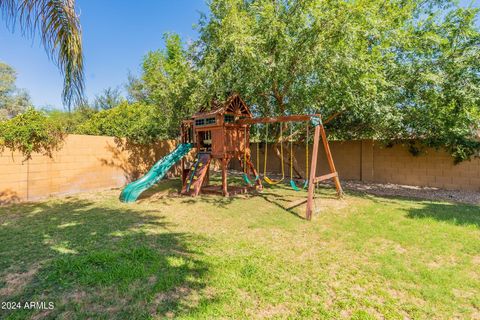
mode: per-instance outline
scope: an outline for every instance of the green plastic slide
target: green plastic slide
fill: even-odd
[[[127,185],[123,190],[120,196],[120,201],[128,203],[135,202],[142,192],[148,189],[162,179],[171,167],[186,155],[192,148],[194,144],[179,144],[176,149],[161,159],[150,169],[148,173],[141,178]]]

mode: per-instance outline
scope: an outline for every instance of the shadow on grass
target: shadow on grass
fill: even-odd
[[[156,202],[165,205],[170,205],[174,202],[173,198],[182,198],[181,203],[192,205],[192,208],[195,204],[202,203],[209,204],[221,208],[228,208],[229,205],[235,201],[241,201],[241,198],[247,196],[249,198],[250,194],[238,196],[224,197],[222,195],[208,194],[201,194],[196,197],[180,195],[182,184],[180,178],[173,178],[171,179],[166,179],[162,180],[156,185],[142,193],[137,201],[142,202],[142,201],[149,202]],[[210,180],[211,185],[221,185],[221,176],[217,173],[213,173]],[[242,185],[243,179],[234,177],[229,180],[229,186],[238,185]]]
[[[305,219],[303,209],[301,212],[297,209],[303,204],[296,204],[297,202],[306,200],[307,194],[306,190],[294,191],[289,184],[283,183],[274,185],[264,184],[264,190],[260,192],[253,191],[248,193],[226,197],[220,195],[210,194],[201,194],[197,197],[183,196],[179,194],[182,186],[180,179],[165,179],[140,195],[138,202],[152,202],[161,203],[166,206],[170,205],[174,202],[173,198],[180,197],[183,204],[194,205],[201,203],[207,204],[224,209],[228,209],[230,204],[239,201],[243,201],[247,198],[254,197],[259,197],[285,211],[301,219]],[[317,188],[315,197],[318,199],[338,199],[331,186],[322,186]],[[229,186],[244,186],[245,184],[241,175],[235,174],[229,175]],[[212,174],[210,178],[211,185],[221,185],[221,177],[218,172]]]
[[[140,204],[143,201],[159,201],[166,205],[171,204],[171,198],[180,197],[181,183],[180,178],[174,178],[170,179],[164,179],[159,182],[155,185],[141,193],[137,200]]]
[[[160,203],[166,206],[171,205],[175,202],[174,198],[180,198],[182,203],[192,205],[192,208],[195,204],[202,203],[209,204],[221,208],[228,208],[228,205],[234,201],[239,200],[238,197],[224,197],[220,195],[200,195],[196,197],[186,196],[180,194],[181,188],[181,181],[178,179],[164,179],[156,185],[142,193],[138,199],[138,203],[147,202],[151,202]]]
[[[254,197],[259,197],[285,211],[301,219],[305,219],[303,210],[298,210],[302,204],[296,204],[297,202],[306,200],[307,194],[306,190],[297,191],[293,190],[289,184],[283,183],[275,185],[264,184],[264,190],[260,192],[253,191],[245,194],[235,195],[228,197],[212,194],[201,194],[197,197],[185,196],[180,195],[180,191],[182,186],[179,177],[172,179],[165,179],[153,187],[141,194],[138,200],[140,202],[153,202],[160,203],[166,206],[170,205],[174,202],[173,198],[181,198],[181,203],[193,206],[200,203],[208,204],[223,209],[228,209],[230,204],[239,201],[243,201],[247,198]],[[322,186],[316,189],[316,199],[338,199],[331,186]],[[229,186],[245,186],[242,176],[235,173],[229,176]],[[210,175],[210,181],[211,185],[221,185],[221,175],[217,172]]]
[[[463,226],[471,225],[480,228],[480,209],[478,206],[446,203],[439,203],[423,201],[419,201],[422,207],[416,208],[408,208],[406,217],[417,219],[432,219],[445,222],[456,225]]]
[[[268,192],[264,191],[260,193],[257,195],[266,201],[270,203],[287,212],[301,219],[305,219],[305,217],[296,212],[297,206],[293,207],[290,207],[290,203],[294,200],[292,200],[288,197],[277,194],[273,192]],[[269,188],[265,190],[272,190]]]
[[[264,200],[280,208],[301,219],[305,219],[305,210],[308,194],[306,190],[295,191],[287,183],[282,185],[268,186],[265,191],[259,194]],[[338,197],[335,192],[335,189],[329,186],[322,186],[317,188],[316,188],[314,196],[314,207],[316,207],[318,201],[325,200],[325,199],[338,200]],[[314,212],[317,208],[313,208]]]
[[[402,196],[382,195],[380,196],[368,194],[361,192],[350,191],[350,193],[356,196],[370,200],[376,203],[381,203],[386,201],[382,199],[409,201],[415,202],[418,206],[408,206],[408,208],[403,209],[406,213],[406,217],[414,219],[432,219],[438,221],[446,222],[455,225],[463,226],[470,225],[480,228],[480,207],[478,206],[466,204],[441,202],[435,202],[431,200],[424,200],[416,198]]]
[[[209,267],[202,261],[202,253],[197,250],[205,240],[189,234],[170,232],[165,217],[144,209],[140,210],[119,204],[99,205],[93,201],[70,198],[66,200],[9,206],[0,208],[0,301],[39,301],[54,302],[54,310],[0,310],[2,319],[21,319],[36,316],[43,319],[71,318],[116,319],[146,318],[153,315],[174,316],[193,311],[200,304],[212,301],[214,297],[190,300],[191,296],[204,296],[197,293],[205,287],[204,279]]]

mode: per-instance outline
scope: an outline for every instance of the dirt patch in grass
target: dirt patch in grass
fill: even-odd
[[[149,203],[154,202],[159,200],[163,200],[182,197],[178,192],[177,190],[173,189],[164,190],[156,191],[155,189],[149,192],[147,191],[146,190],[145,194],[142,194],[142,198],[138,200],[138,203]]]
[[[167,305],[176,301],[184,301],[183,303],[189,304],[190,307],[195,307],[198,303],[200,299],[199,295],[191,288],[184,286],[179,286],[170,291],[157,293],[154,298],[149,309],[150,314],[153,316],[158,315],[158,308],[163,305]],[[176,317],[175,312],[168,310],[161,314],[165,317],[171,319]]]
[[[156,295],[154,299],[154,301],[158,304],[165,301],[172,301],[176,300],[180,297],[184,297],[190,294],[191,290],[190,288],[181,286],[183,287],[178,287],[170,291],[166,292],[161,292]]]
[[[157,293],[146,308],[151,316],[160,316],[161,319],[168,318],[168,319],[177,318],[179,314],[186,310],[193,310],[201,304],[201,301],[206,301],[213,300],[215,288],[208,288],[198,289],[187,286],[179,286],[171,290]]]
[[[50,315],[52,311],[48,310],[45,310],[40,312],[36,314],[34,314],[31,318],[31,320],[38,320],[45,319]],[[69,319],[73,317],[67,317],[64,319]]]
[[[18,294],[25,288],[28,283],[30,283],[33,278],[40,268],[42,264],[36,264],[31,266],[28,271],[19,273],[17,272],[7,273],[5,277],[2,282],[6,285],[0,289],[0,297],[10,296]]]
[[[62,299],[66,302],[71,301],[79,303],[84,301],[87,297],[88,299],[88,293],[82,290],[74,290],[74,291],[64,295]]]
[[[369,245],[376,251],[380,253],[383,252],[394,252],[398,254],[405,254],[408,250],[402,246],[398,243],[389,239],[379,238],[373,238],[369,241]]]
[[[278,304],[276,305],[270,305],[264,308],[263,308],[257,312],[250,312],[250,313],[254,318],[259,319],[270,319],[279,317],[283,318],[287,318],[289,317],[291,313],[289,308],[284,304]]]
[[[422,307],[426,304],[425,300],[421,299],[422,298],[412,296],[403,290],[396,289],[392,288],[388,288],[387,291],[391,298],[393,298],[400,301],[407,301],[411,302],[418,307]]]

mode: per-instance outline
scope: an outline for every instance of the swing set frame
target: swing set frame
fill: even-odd
[[[311,220],[313,213],[315,187],[319,182],[331,179],[333,179],[338,197],[342,197],[343,193],[338,174],[336,170],[325,130],[324,125],[334,119],[339,114],[335,114],[323,121],[320,114],[314,114],[310,115],[296,115],[273,117],[242,119],[237,120],[236,123],[242,125],[248,125],[264,123],[291,122],[297,122],[310,121],[315,128],[312,154],[308,180],[308,192],[307,199],[303,199],[299,202],[289,207],[291,208],[296,207],[306,202],[306,219]],[[322,144],[325,152],[330,172],[324,175],[316,176],[317,163],[320,140],[322,140]]]
[[[343,193],[325,132],[324,125],[336,117],[339,113],[333,115],[323,122],[320,114],[279,116],[280,117],[254,118],[247,105],[238,94],[233,94],[222,104],[212,100],[210,111],[202,110],[182,122],[180,142],[192,144],[196,154],[196,160],[194,165],[187,169],[185,158],[182,158],[181,166],[182,172],[182,189],[181,194],[195,196],[201,192],[206,193],[218,193],[228,196],[232,194],[243,193],[255,190],[260,192],[263,188],[260,176],[251,161],[250,138],[250,128],[252,124],[291,122],[311,122],[314,128],[314,141],[310,167],[307,162],[309,176],[304,178],[308,181],[308,198],[291,205],[288,209],[296,207],[306,202],[306,219],[311,220],[313,211],[315,186],[321,181],[333,179],[338,195],[342,197]],[[233,159],[238,159],[244,170],[244,180],[248,183],[246,187],[231,186],[229,191],[227,178],[229,162]],[[328,174],[316,177],[316,171],[320,141],[322,140],[328,164],[330,169]],[[221,186],[209,184],[209,170],[213,161],[221,164],[222,182]],[[269,179],[266,174],[266,157],[265,159],[263,180],[274,185],[279,182]],[[255,182],[249,181],[248,175],[251,171],[255,175]],[[282,151],[282,175],[284,180],[283,155]],[[283,140],[281,146],[283,152]]]

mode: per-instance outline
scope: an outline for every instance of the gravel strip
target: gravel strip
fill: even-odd
[[[368,183],[356,180],[345,180],[341,179],[342,189],[366,193],[378,196],[396,196],[429,200],[454,202],[477,205],[480,205],[480,192],[453,190],[449,190],[433,187],[427,187],[403,185],[389,183],[385,184],[379,183]],[[242,172],[238,171],[232,170],[229,173],[235,176],[241,176]],[[333,186],[333,181],[327,181],[320,183],[320,185]],[[271,178],[276,179],[280,178],[280,174],[272,173]],[[298,185],[302,181],[297,181]]]
[[[379,196],[398,196],[430,200],[443,201],[456,202],[469,204],[480,205],[480,192],[451,190],[446,190],[433,187],[424,187],[393,184],[367,183],[358,181],[346,180],[341,181],[343,189],[362,192]]]

